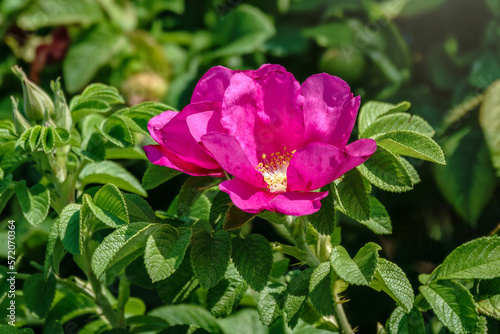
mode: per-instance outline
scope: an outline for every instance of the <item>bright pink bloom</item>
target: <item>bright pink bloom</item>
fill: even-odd
[[[223,177],[224,175],[222,168],[204,148],[200,143],[203,135],[210,131],[224,131],[220,123],[221,111],[221,103],[206,102],[188,104],[181,112],[166,111],[159,115],[154,117],[149,121],[148,126],[149,131],[152,137],[160,145],[153,145],[145,146],[144,149],[148,158],[152,163],[176,169],[191,175],[198,176],[208,175],[218,177]]]
[[[157,160],[164,159],[167,166],[189,172],[184,164],[189,163],[205,170],[211,170],[221,173],[215,166],[219,166],[235,178],[220,183],[220,189],[229,194],[234,204],[245,212],[256,213],[266,210],[297,216],[312,214],[320,209],[320,201],[329,192],[314,192],[365,161],[376,151],[376,142],[370,139],[360,139],[346,146],[354,125],[361,98],[353,96],[348,85],[341,79],[324,73],[311,76],[301,85],[280,65],[264,65],[256,71],[233,71],[223,67],[214,67],[204,75],[195,88],[190,105],[174,118],[168,114],[160,118],[163,114],[152,119],[149,125],[154,139],[160,143],[161,148],[153,147],[163,154]],[[166,127],[178,117],[182,127]],[[182,150],[174,150],[171,141],[182,143]],[[175,152],[176,161],[165,153],[164,146],[168,152]],[[191,175],[207,175],[199,171],[195,173],[191,170]],[[189,121],[189,115],[195,115],[196,121]],[[200,165],[202,161],[213,165]],[[191,148],[197,152],[196,158]],[[154,125],[157,118],[159,126]],[[154,136],[152,129],[157,129]]]

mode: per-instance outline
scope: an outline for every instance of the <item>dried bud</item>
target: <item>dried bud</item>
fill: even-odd
[[[23,91],[24,113],[30,121],[49,120],[49,116],[54,113],[54,103],[48,94],[38,86],[27,78],[26,74],[22,70],[19,66],[13,66],[12,70],[17,77],[21,80]]]
[[[19,110],[18,107],[18,99],[17,99],[12,96],[11,96],[13,112],[12,114],[15,130],[18,135],[22,134],[24,131],[31,127],[31,125],[22,114]]]

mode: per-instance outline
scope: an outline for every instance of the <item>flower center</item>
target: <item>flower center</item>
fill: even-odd
[[[280,152],[272,153],[269,160],[268,159],[269,156],[265,154],[262,155],[262,162],[258,164],[255,168],[262,174],[270,192],[285,192],[287,188],[287,178],[286,174],[289,163],[295,151],[287,152],[285,147],[282,155]]]

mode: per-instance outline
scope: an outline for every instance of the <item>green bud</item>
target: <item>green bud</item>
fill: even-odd
[[[57,78],[57,80],[51,82],[51,88],[54,94],[55,98],[55,111],[54,120],[57,126],[64,128],[70,132],[73,123],[71,114],[63,92],[61,88],[60,79],[61,78]]]
[[[11,68],[14,73],[21,81],[23,90],[24,113],[30,121],[37,121],[41,120],[48,121],[50,115],[54,114],[54,103],[48,94],[37,85],[28,79],[26,75],[21,68],[16,65]]]
[[[18,107],[18,99],[17,99],[12,96],[11,96],[13,112],[12,114],[14,126],[16,133],[20,135],[21,134],[29,128],[31,127],[31,125],[22,114],[19,110]]]

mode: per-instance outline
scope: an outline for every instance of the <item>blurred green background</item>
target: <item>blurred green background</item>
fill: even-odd
[[[412,104],[411,113],[424,117],[436,130],[436,139],[443,147],[448,164],[438,167],[412,159],[423,181],[407,194],[393,194],[374,189],[376,197],[385,205],[392,219],[394,231],[390,236],[378,236],[343,216],[338,218],[343,229],[343,245],[350,250],[359,249],[367,240],[382,244],[384,256],[402,266],[412,282],[416,284],[418,273],[428,273],[455,247],[473,238],[496,232],[500,219],[500,198],[497,185],[500,168],[500,148],[495,136],[500,130],[495,122],[500,119],[500,86],[491,85],[500,78],[500,2],[495,0],[241,0],[183,1],[179,0],[1,0],[0,6],[0,118],[10,118],[12,109],[10,96],[22,97],[21,87],[10,68],[17,63],[28,73],[30,79],[49,91],[50,81],[60,76],[68,97],[77,94],[90,82],[101,82],[117,86],[130,105],[146,101],[161,101],[180,109],[187,104],[196,81],[212,66],[221,65],[234,69],[255,69],[265,62],[281,64],[301,82],[313,74],[323,71],[346,80],[356,95],[361,95],[362,103],[372,99],[397,103],[405,99]],[[387,319],[394,306],[389,298],[383,299],[373,291],[355,290],[347,297],[352,300],[346,307],[352,323],[371,332],[372,328],[362,326]],[[155,210],[166,210],[184,180],[180,177],[151,191],[148,200]],[[37,259],[36,247],[44,244],[47,232],[20,228],[18,234],[28,259]],[[280,239],[268,224],[256,221],[251,228],[271,241]],[[145,169],[145,161],[124,161],[124,165],[140,177]],[[17,201],[11,201],[2,221],[19,212]],[[158,302],[158,297],[143,295],[151,299],[148,308]],[[27,166],[24,171],[29,179],[31,169]]]

